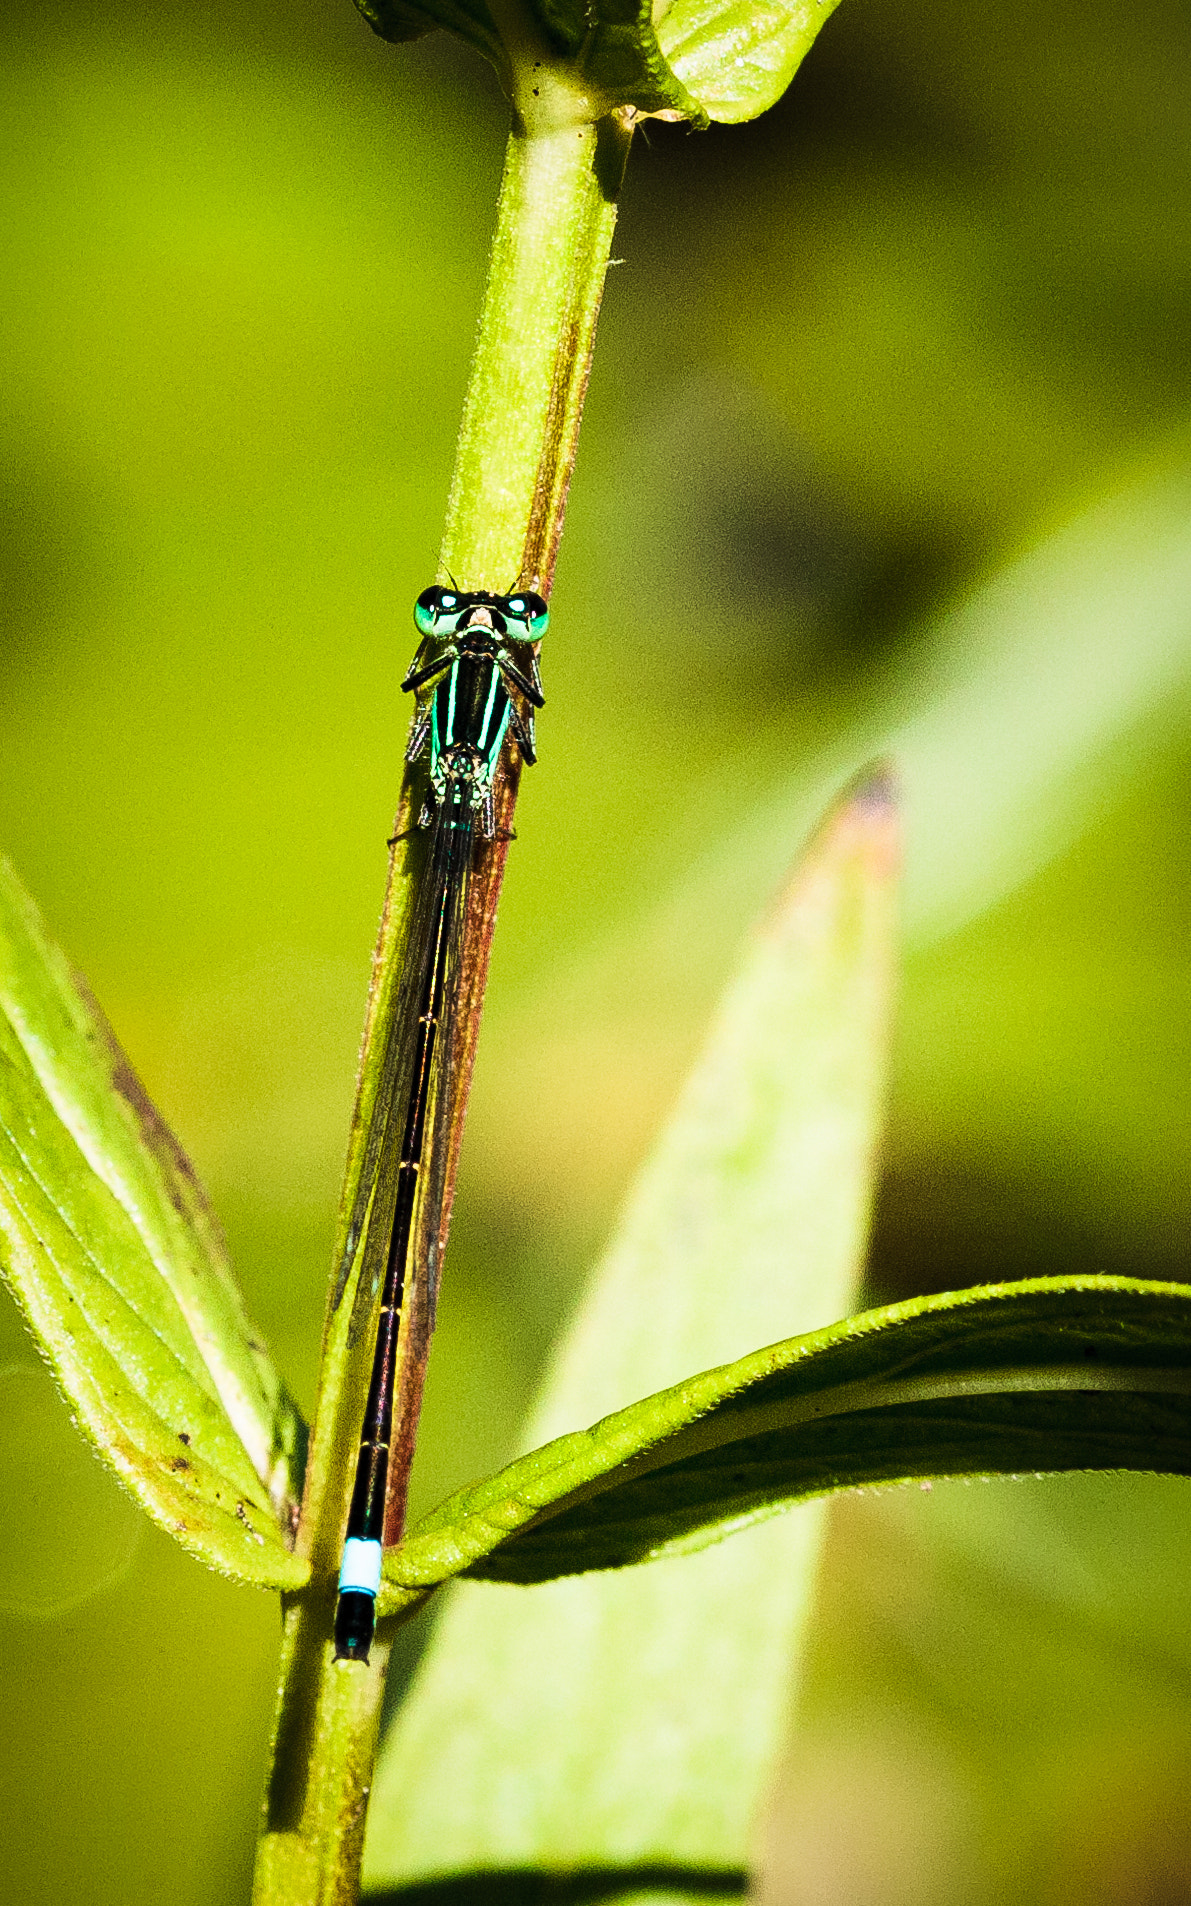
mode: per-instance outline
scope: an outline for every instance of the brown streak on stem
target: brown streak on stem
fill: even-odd
[[[560,340],[542,454],[530,519],[527,527],[522,571],[547,597],[550,591],[578,434],[573,429],[568,444],[566,427],[571,409],[572,374],[582,329],[575,313]],[[583,369],[584,385],[588,366]]]

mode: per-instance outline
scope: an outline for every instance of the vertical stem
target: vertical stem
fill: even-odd
[[[591,118],[589,105],[543,64],[524,62],[519,112],[507,156],[481,328],[463,417],[441,561],[463,587],[510,591],[520,583],[548,593],[559,541],[629,134],[627,117]],[[297,1547],[311,1561],[311,1586],[286,1601],[279,1691],[254,1890],[255,1906],[349,1906],[357,1897],[364,1828],[394,1618],[380,1621],[369,1664],[333,1660],[333,1623],[337,1573],[372,1353],[367,1334],[350,1339],[351,1286],[327,1315],[319,1396]],[[365,1149],[421,843],[410,837],[395,842],[374,965],[335,1259],[339,1260]],[[441,1231],[444,1243],[507,839],[485,846],[473,876],[457,1025],[459,1086],[452,1124],[452,1161]],[[413,1291],[403,1320],[394,1429],[392,1490],[404,1493],[414,1444],[428,1337],[424,1294]],[[506,762],[497,798],[498,832],[509,831],[518,773]],[[407,767],[395,834],[410,828],[417,798]]]
[[[357,1898],[368,1802],[391,1637],[377,1633],[368,1665],[334,1663],[326,1607],[315,1595],[285,1598],[280,1685],[253,1894],[257,1906],[353,1906]]]
[[[463,587],[507,591],[521,585],[548,591],[557,550],[616,210],[614,197],[627,151],[628,133],[618,116],[593,123],[564,124],[531,136],[514,132],[508,148],[481,329],[462,422],[440,564]]]

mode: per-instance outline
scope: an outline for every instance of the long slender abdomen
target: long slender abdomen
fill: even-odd
[[[424,1145],[436,1045],[443,1009],[452,891],[455,880],[466,876],[471,828],[463,826],[464,839],[446,856],[424,982],[418,997],[418,1023],[396,1182],[396,1193],[370,1382],[346,1532],[335,1623],[335,1659],[367,1661],[375,1626],[375,1600],[380,1581],[393,1407],[402,1308]],[[437,823],[455,830],[460,819],[458,800],[450,802]]]

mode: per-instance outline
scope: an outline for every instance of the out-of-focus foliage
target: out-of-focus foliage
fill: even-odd
[[[144,1526],[142,1512],[130,1497],[116,1490],[70,1422],[47,1370],[14,1362],[0,1369],[0,1526],[17,1529],[29,1518],[31,1500],[37,1504],[38,1569],[30,1572],[26,1547],[7,1540],[0,1555],[0,1610],[33,1621],[55,1619],[125,1578]]]
[[[903,681],[907,722],[934,612],[1184,441],[1191,401],[1191,266],[1185,212],[1191,113],[1182,0],[974,9],[958,0],[845,0],[776,110],[744,130],[655,130],[633,150],[546,653],[540,767],[526,778],[499,933],[427,1410],[420,1507],[507,1458],[540,1357],[693,1050],[734,951],[732,932],[689,945],[681,983],[659,983],[640,921],[810,755],[819,756]],[[368,964],[399,770],[410,603],[432,572],[503,147],[504,111],[483,65],[441,39],[394,51],[328,0],[206,0],[181,12],[104,0],[85,19],[26,8],[6,16],[1,121],[6,238],[1,837],[213,1192],[252,1311],[309,1406]],[[864,1898],[878,1906],[963,1898],[1109,1906],[1189,1891],[1184,1499],[1179,1485],[1078,1480],[917,1490],[837,1514],[809,1704],[810,1746],[774,1816],[771,1885],[832,1906],[821,1860],[830,1821],[838,1885],[884,1823]],[[1045,863],[912,951],[903,987],[899,1071],[871,1277],[881,1298],[1035,1272],[1186,1276],[1191,904],[1185,875],[1191,756],[1184,696],[1155,696],[1086,768]],[[242,1899],[272,1690],[276,1624],[268,1599],[216,1580],[148,1530],[121,1583],[47,1625],[3,1618],[7,1884],[26,1902]],[[981,763],[958,758],[931,811],[960,811]],[[729,926],[769,897],[742,872]],[[4,1362],[32,1356],[9,1319]]]

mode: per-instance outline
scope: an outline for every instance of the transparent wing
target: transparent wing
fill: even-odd
[[[436,940],[450,842],[438,815],[415,890],[402,967],[390,1013],[367,1138],[334,1291],[333,1309],[341,1302],[362,1247],[363,1255],[353,1306],[351,1337],[354,1342],[369,1318],[383,1277],[396,1202],[402,1137],[416,1054],[419,1012]]]
[[[438,1029],[429,1079],[416,1202],[404,1267],[405,1281],[384,1532],[386,1546],[398,1540],[404,1524],[407,1482],[413,1458],[422,1389],[433,1329],[446,1223],[445,1206],[449,1188],[453,1131],[463,1083],[457,1035],[461,1033],[459,992],[477,815],[468,808],[464,825],[454,830],[457,850],[456,873],[446,890],[437,999]]]
[[[409,1268],[415,1279],[425,1280],[427,1337],[433,1329],[441,1266],[440,1246],[452,1148],[451,1141],[460,1080],[461,1053],[457,1046],[464,943],[473,864],[477,813],[469,807],[465,823],[454,830],[459,850],[458,874],[448,895],[449,911],[446,919],[442,994],[434,1064]]]

